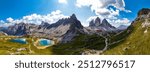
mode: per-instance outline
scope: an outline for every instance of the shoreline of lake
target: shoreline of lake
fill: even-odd
[[[55,44],[55,42],[54,41],[50,42],[53,44],[45,46],[41,46],[40,47],[39,42],[41,39],[37,39],[34,43],[34,46],[38,49],[46,49],[46,48],[51,46]]]

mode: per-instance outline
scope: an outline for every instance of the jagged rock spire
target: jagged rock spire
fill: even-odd
[[[77,19],[75,14],[72,14],[70,18],[75,19]]]
[[[101,24],[101,20],[98,16],[96,19],[91,21],[89,26],[99,26]]]

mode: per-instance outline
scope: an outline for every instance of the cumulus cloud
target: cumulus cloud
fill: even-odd
[[[109,11],[111,10],[107,8],[110,6],[112,6],[119,10],[127,12],[132,12],[130,10],[126,10],[125,8],[125,4],[124,0],[77,0],[76,2],[76,6],[80,8],[84,6],[88,6],[92,9],[91,10],[96,12],[96,14],[103,14],[104,12],[106,13],[110,12],[108,13],[112,13]]]
[[[130,10],[126,10],[125,8],[125,4],[124,0],[77,0],[76,2],[76,6],[80,8],[86,6],[90,7],[92,12],[95,12],[96,15],[110,15],[114,16],[119,15],[119,13],[120,11],[131,12]],[[112,6],[116,8],[115,10],[111,8],[108,7]]]
[[[33,14],[26,16],[25,16],[21,19],[19,19],[15,20],[11,18],[7,18],[7,21],[13,23],[13,24],[22,22],[27,23],[40,24],[41,24],[42,21],[47,22],[51,24],[52,23],[54,23],[60,19],[64,18],[68,18],[70,16],[67,16],[63,15],[61,11],[59,10],[55,10],[57,11],[54,11],[49,14],[45,15]]]
[[[121,18],[123,19],[118,18],[120,15],[120,11],[123,11],[127,13],[132,12],[129,10],[125,9],[125,1],[123,0],[76,0],[76,6],[79,8],[86,7],[90,7],[91,11],[95,13],[96,15],[97,16],[92,16],[87,19],[88,22],[93,19],[97,17],[100,17],[102,19],[106,18],[108,21],[114,24],[114,22],[116,26],[120,25],[121,23],[124,24],[129,24],[130,22],[131,21],[126,18]]]
[[[124,6],[125,8],[125,4],[124,0],[116,0],[116,2],[117,3],[111,5],[115,6],[117,9],[124,10],[125,10]],[[115,0],[114,0],[114,1],[115,1]]]
[[[10,24],[11,21],[12,23],[14,19],[10,17],[6,19]]]
[[[0,21],[0,27],[6,27],[12,25],[11,23],[6,23],[5,21],[1,20]]]
[[[121,21],[120,19],[115,21],[116,23],[125,24],[129,23],[130,22],[127,18],[123,18]]]
[[[121,18],[123,19],[110,20],[108,20],[110,23],[116,27],[120,27],[118,26],[123,25],[129,26],[131,23],[131,21],[130,20],[126,18]]]
[[[129,19],[125,18],[122,19],[124,20],[117,21],[115,22],[119,22],[115,24],[118,24],[123,25],[121,24],[128,25],[128,27],[131,23],[131,21]]]
[[[68,3],[67,0],[58,0],[59,3],[66,4]]]

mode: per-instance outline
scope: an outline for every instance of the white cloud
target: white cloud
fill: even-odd
[[[1,20],[0,21],[0,27],[6,27],[12,25],[11,23],[6,23],[5,21]]]
[[[67,0],[58,0],[59,3],[66,4],[68,3]]]
[[[0,20],[0,26],[9,26],[15,24],[22,23],[20,22],[28,23],[39,24],[37,25],[41,24],[42,21],[50,23],[50,24],[53,23],[57,22],[58,20],[63,18],[67,18],[70,16],[67,16],[63,15],[61,11],[59,10],[55,10],[57,11],[54,11],[49,14],[45,15],[33,14],[25,16],[24,16],[20,19],[18,19],[14,20],[14,19],[10,17],[6,19],[6,22],[2,20]]]
[[[50,13],[53,15],[57,15],[61,14],[61,11],[59,10],[57,10]]]
[[[0,24],[6,23],[2,20],[0,20]]]
[[[123,20],[117,20],[114,22],[118,23],[123,24],[121,23],[126,24],[130,22],[127,18],[126,18],[121,19]]]
[[[129,13],[133,12],[130,10],[124,10],[125,12]]]
[[[121,18],[123,19],[110,20],[108,19],[109,22],[116,27],[120,27],[118,26],[123,25],[129,26],[131,23],[131,21],[130,20],[126,18]]]
[[[6,19],[10,24],[11,21],[12,23],[14,19],[13,19],[10,17]]]
[[[124,6],[125,8],[125,4],[124,0],[113,0],[117,2],[115,4],[111,4],[118,9],[123,10],[125,10]]]
[[[0,20],[0,27],[4,25],[2,24],[6,23],[2,20]]]
[[[122,19],[116,20],[115,23],[119,25],[123,24],[126,25],[130,25],[131,21],[126,18],[124,18]]]
[[[79,8],[86,7],[90,7],[91,11],[95,13],[96,15],[97,16],[92,16],[87,19],[88,22],[97,17],[100,17],[102,19],[106,18],[110,23],[115,25],[116,26],[120,25],[121,24],[129,24],[130,22],[131,21],[126,18],[119,19],[120,11],[123,11],[127,13],[132,12],[129,10],[125,9],[125,1],[123,0],[76,0],[76,6]],[[112,6],[115,8],[110,7]]]
[[[119,14],[119,11],[132,12],[130,10],[126,10],[125,8],[125,4],[124,0],[77,0],[76,2],[76,6],[80,8],[85,6],[90,7],[92,12],[95,12],[96,15],[106,15],[111,14],[115,12],[118,12]],[[112,11],[111,7],[109,10],[110,5],[111,6],[112,6],[116,8],[117,9]]]
[[[45,15],[33,14],[26,16],[25,16],[21,19],[14,20],[11,18],[6,19],[9,21],[11,21],[11,23],[15,24],[16,23],[25,22],[23,23],[28,23],[41,24],[42,21],[47,22],[51,24],[52,23],[54,23],[60,19],[64,18],[68,18],[70,16],[66,16],[62,14],[60,10],[55,10],[57,11],[54,11],[49,14]]]

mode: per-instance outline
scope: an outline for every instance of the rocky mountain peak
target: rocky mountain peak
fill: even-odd
[[[98,16],[95,20],[95,24],[96,23],[100,24],[101,22],[100,18]]]
[[[95,27],[102,26],[110,26],[110,23],[105,19],[104,18],[101,23],[101,20],[98,16],[96,19],[91,21],[89,24],[89,26],[97,26]]]
[[[42,21],[40,27],[48,27],[50,24],[47,22]]]
[[[75,14],[72,14],[70,17],[70,18],[75,19],[77,19]]]
[[[105,26],[112,27],[110,23],[105,19],[103,19],[102,24],[102,26]]]
[[[144,15],[148,15],[150,13],[150,9],[148,8],[145,8],[141,9],[138,13],[138,17]]]
[[[106,19],[103,19],[101,26],[106,27],[112,28],[113,29],[117,29],[109,23]]]
[[[89,26],[91,29],[105,31],[115,31],[117,29],[109,23],[106,19],[103,19],[101,23],[101,20],[98,16],[97,18],[92,20],[89,24]]]
[[[98,16],[95,20],[95,25],[98,26],[101,24],[101,21],[99,17]]]
[[[89,27],[91,27],[95,26],[94,21],[93,19],[91,22],[90,20]]]
[[[141,9],[138,13],[138,15],[135,21],[132,22],[132,25],[135,26],[137,25],[135,25],[137,21],[138,22],[142,20],[144,20],[144,22],[142,24],[142,28],[149,27],[150,25],[150,20],[149,22],[150,16],[150,8],[145,8]]]
[[[109,22],[105,19],[103,19],[102,23],[107,23]]]
[[[44,20],[43,22],[42,20],[41,25],[45,24]]]
[[[98,16],[95,20],[93,19],[89,24],[90,27],[95,26],[100,26],[101,22],[101,20]]]

